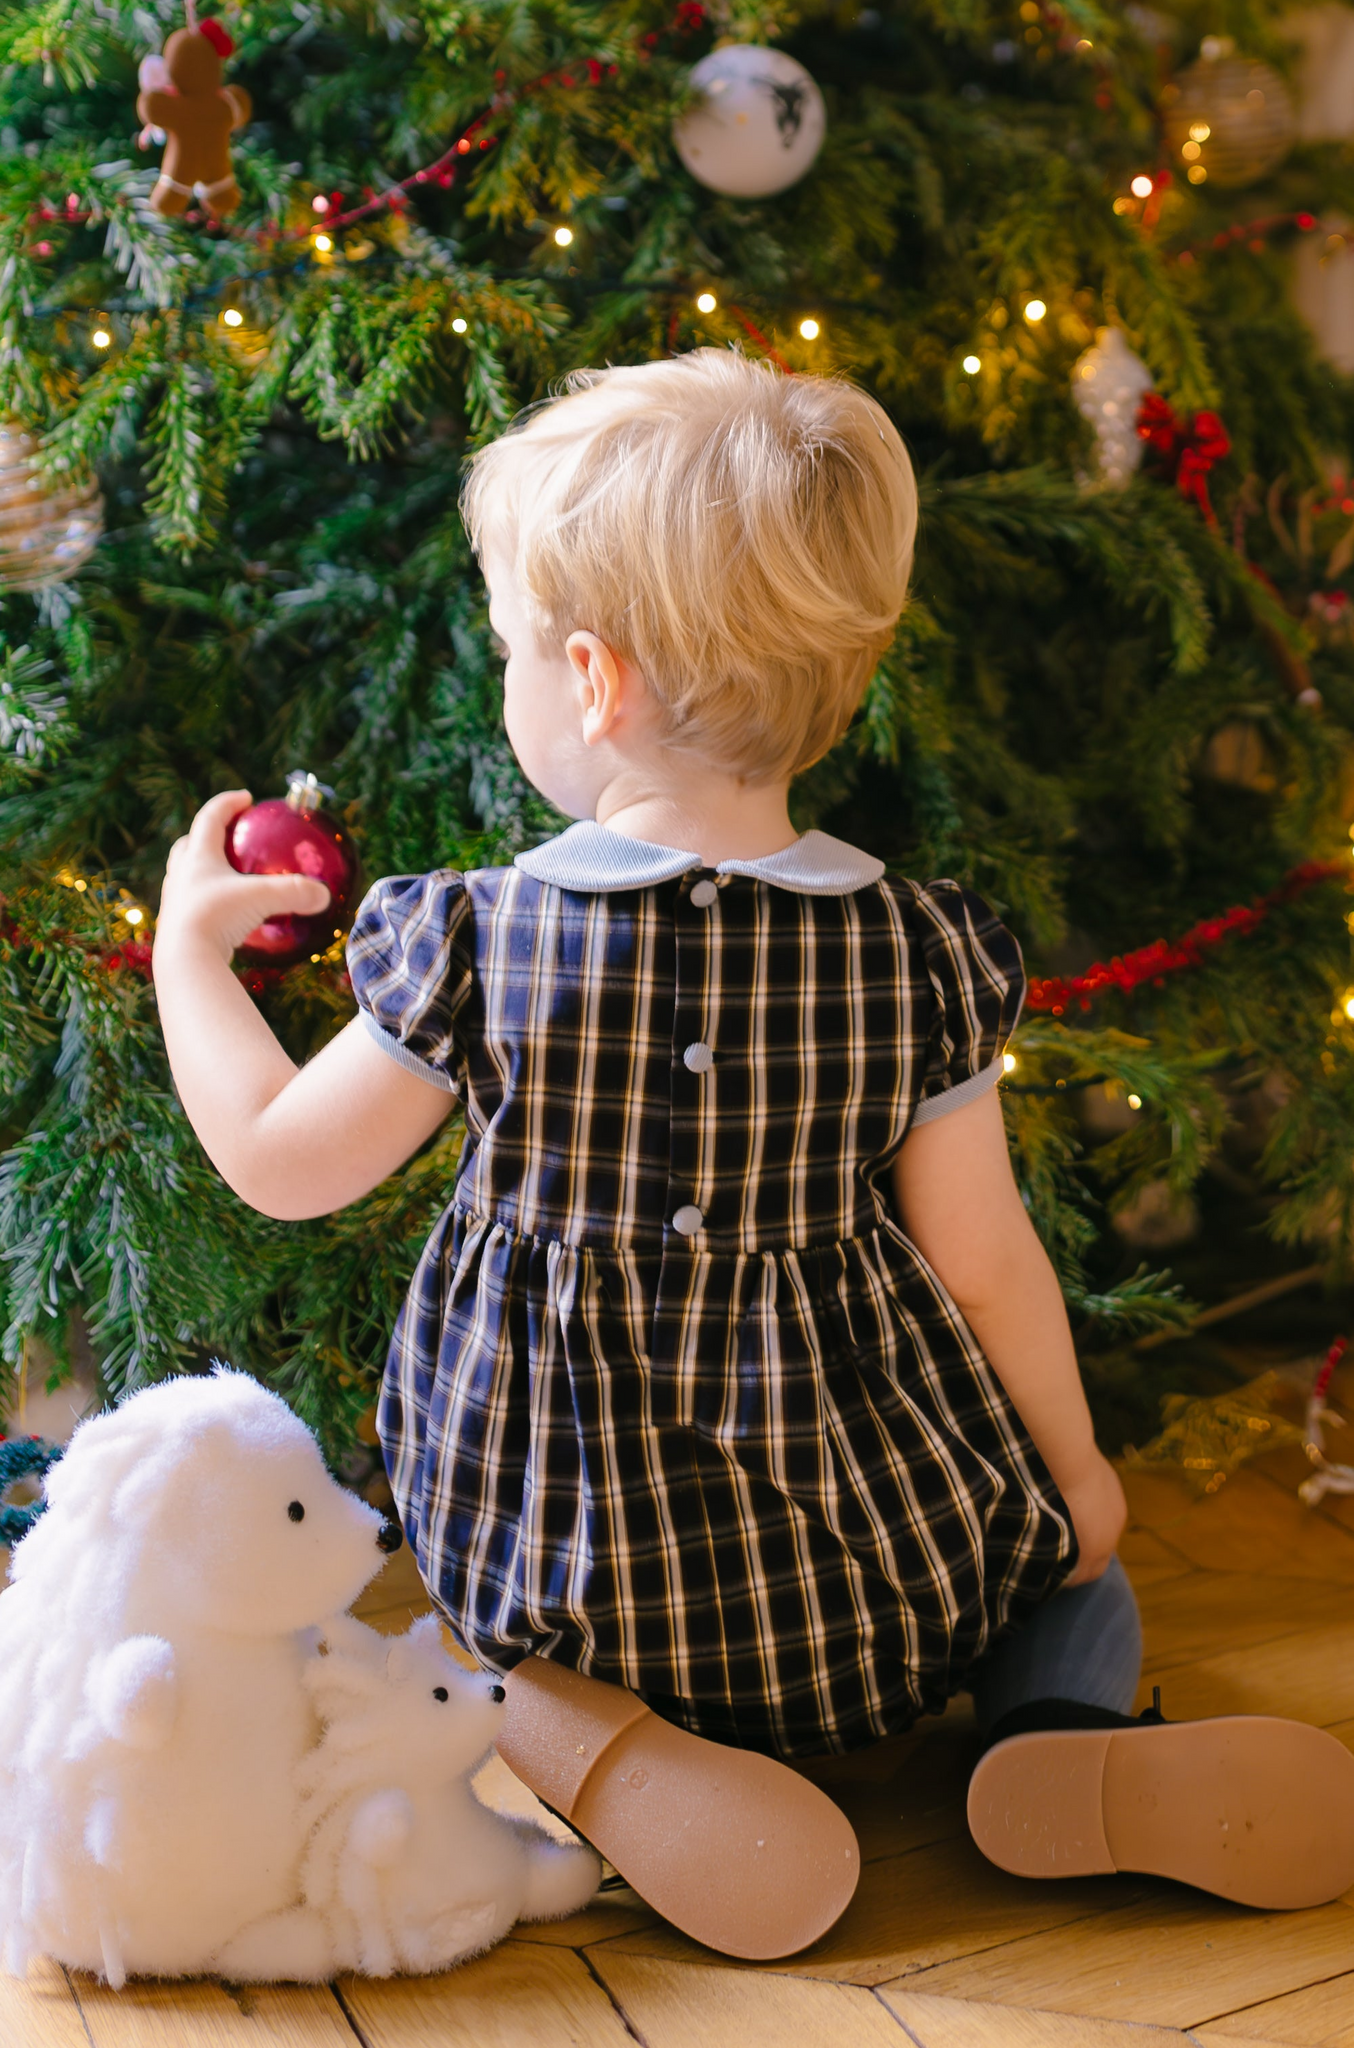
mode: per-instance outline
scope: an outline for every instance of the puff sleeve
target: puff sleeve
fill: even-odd
[[[474,983],[474,951],[470,901],[462,875],[444,869],[424,876],[387,878],[375,884],[362,901],[347,943],[347,965],[363,1024],[376,1042],[397,1062],[434,1085],[458,1094],[463,1055],[456,1027]]]
[[[981,898],[946,879],[915,889],[915,925],[932,1005],[924,1062],[912,1124],[914,1128],[968,1104],[996,1084],[1004,1072],[1001,1054],[1018,1020],[1027,984],[1018,943]]]

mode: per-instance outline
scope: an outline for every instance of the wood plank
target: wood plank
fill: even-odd
[[[1309,1578],[1286,1578],[1192,1570],[1186,1576],[1149,1586],[1140,1595],[1145,1647],[1144,1671],[1151,1672],[1325,1627],[1348,1607],[1348,1592],[1341,1584]]]
[[[390,1558],[351,1608],[354,1615],[384,1633],[401,1632],[415,1616],[430,1611],[431,1604],[419,1574],[411,1548],[406,1544]]]
[[[1131,1525],[1125,1529],[1118,1546],[1118,1554],[1135,1589],[1187,1572],[1193,1568],[1185,1557],[1169,1545],[1157,1532],[1144,1526]]]
[[[965,1800],[968,1781],[982,1748],[968,1700],[953,1702],[944,1717],[929,1718],[907,1735],[849,1755],[813,1761],[799,1767],[843,1809],[856,1831],[864,1864],[937,1842],[966,1835]]]
[[[1020,2011],[1009,2006],[949,2000],[888,1986],[875,1994],[903,2021],[918,2048],[1193,2048],[1192,2039],[1178,2030],[1088,2019],[1049,2011]]]
[[[1307,1508],[1296,1496],[1253,1468],[1243,1468],[1217,1495],[1196,1499],[1178,1481],[1124,1467],[1122,1473],[1132,1523],[1149,1528],[1197,1567],[1222,1573],[1249,1572],[1284,1577],[1310,1577],[1354,1585],[1354,1532]]]
[[[1162,1687],[1163,1709],[1169,1719],[1187,1719],[1215,1713],[1255,1713],[1284,1715],[1329,1727],[1354,1718],[1354,1620],[1343,1619],[1289,1638],[1154,1671],[1152,1678]],[[1144,1684],[1139,1695],[1142,1706],[1150,1702],[1151,1684]],[[1335,1589],[1331,1600],[1336,1613],[1341,1603],[1341,1589]]]
[[[86,1976],[71,1978],[94,2048],[355,2048],[351,2028],[328,1987],[268,1986],[226,1989],[214,1980],[134,1980],[116,1992]]]
[[[633,2042],[609,1997],[577,1954],[563,1949],[507,1941],[483,1956],[440,1977],[342,1980],[339,1988],[367,2048],[633,2048]],[[350,2035],[345,2048],[355,2048]]]
[[[1216,2043],[1279,2041],[1296,2048],[1354,2048],[1354,1975],[1346,1974],[1219,2018],[1198,2038]]]
[[[798,1956],[756,1967],[780,1975],[798,1975],[869,1985],[1051,1929],[1075,1926],[1078,1932],[1143,1894],[1147,1881],[1121,1877],[1035,1884],[999,1871],[964,1837],[866,1866],[855,1900],[830,1934]],[[651,1926],[598,1945],[588,1944],[587,1955],[597,1964],[614,1953],[654,1956],[673,1961],[710,1963],[712,1953],[658,1920]]]
[[[0,1975],[0,2041],[7,2048],[89,2048],[89,2040],[79,2008],[66,1976],[59,1966],[45,1959],[35,1960],[25,1981]]]
[[[1300,1912],[1260,1914],[1160,1884],[1147,1901],[1118,1912],[1039,1934],[920,1973],[902,1988],[955,1997],[1182,2028],[1217,2021],[1219,2016],[1305,1986],[1345,1970],[1354,1951],[1354,1913],[1341,1903]]]
[[[757,2048],[890,2048],[910,2048],[906,2033],[870,1992],[855,1987],[714,1967],[706,1967],[614,1954],[596,1958],[596,1968],[638,2037],[650,2048]]]

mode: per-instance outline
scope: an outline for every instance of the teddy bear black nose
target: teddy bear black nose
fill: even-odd
[[[401,1548],[403,1541],[402,1531],[398,1522],[392,1518],[386,1518],[376,1539],[378,1547],[387,1555],[393,1555]]]
[[[449,1695],[448,1688],[442,1686],[438,1686],[433,1689],[432,1697],[440,1703],[444,1703],[448,1701]]]
[[[501,1685],[494,1685],[490,1690],[489,1696],[492,1702],[499,1705],[506,1700],[506,1689]]]
[[[290,1519],[295,1523],[299,1523],[305,1519],[305,1506],[298,1500],[294,1500],[289,1503],[287,1511]]]

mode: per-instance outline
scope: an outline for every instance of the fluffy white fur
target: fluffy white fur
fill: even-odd
[[[507,1819],[482,1806],[467,1782],[491,1747],[501,1709],[492,1701],[489,1679],[468,1674],[444,1652],[436,1619],[427,1616],[392,1643],[348,1617],[329,1632],[329,1654],[312,1662],[306,1679],[325,1726],[323,1740],[301,1769],[301,1781],[309,1828],[301,1908],[263,1920],[228,1946],[216,1961],[225,1974],[243,1978],[325,1978],[342,1969],[373,1975],[440,1970],[502,1939],[517,1919],[548,1919],[577,1910],[595,1891],[601,1870],[594,1852],[580,1845],[561,1845],[532,1823]]]
[[[320,1626],[346,1607],[380,1566],[380,1516],[329,1477],[312,1434],[281,1401],[246,1375],[226,1371],[159,1384],[82,1424],[47,1482],[48,1510],[13,1553],[10,1589],[0,1601],[0,1962],[17,1974],[39,1953],[121,1983],[128,1973],[175,1975],[196,1973],[250,1921],[297,1901],[307,1826],[297,1774],[319,1731],[304,1678]]]

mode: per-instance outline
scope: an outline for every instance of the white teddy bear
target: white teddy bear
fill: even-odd
[[[306,1828],[297,1771],[319,1733],[303,1674],[316,1649],[316,1629],[355,1598],[393,1546],[382,1517],[330,1478],[313,1436],[282,1402],[245,1374],[221,1371],[152,1386],[82,1425],[46,1481],[47,1511],[12,1554],[12,1588],[0,1598],[0,1962],[18,1975],[40,1953],[121,1984],[129,1972],[171,1976],[197,1972],[247,1924],[298,1899]]]
[[[310,1828],[302,1878],[304,1906],[247,1930],[216,1959],[223,1974],[247,1980],[302,1977],[316,1981],[347,1969],[375,1976],[441,1970],[501,1939],[517,1920],[558,1918],[581,1907],[595,1891],[601,1873],[598,1857],[582,1844],[560,1844],[531,1822],[508,1820],[482,1805],[467,1782],[493,1746],[503,1689],[465,1671],[444,1651],[437,1619],[428,1615],[391,1642],[348,1617],[328,1631],[329,1654],[315,1659],[306,1674],[310,1692],[326,1725],[323,1740],[299,1774]]]

